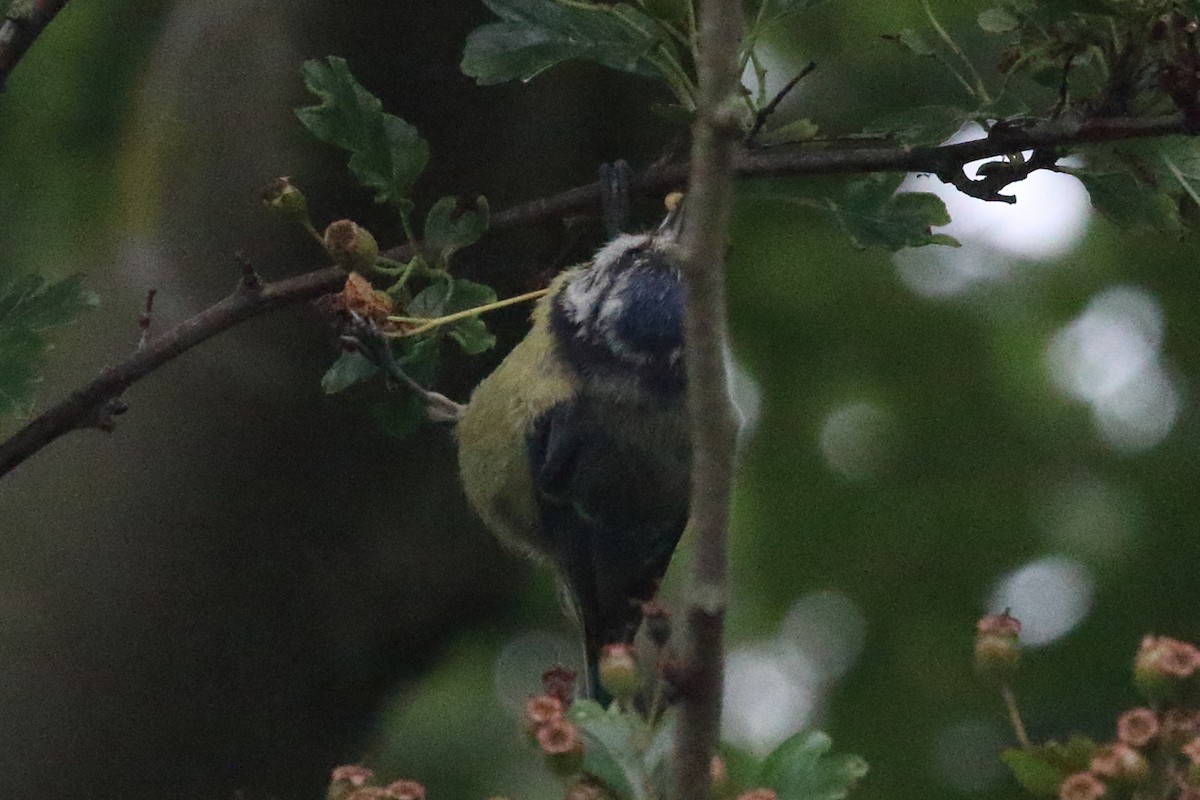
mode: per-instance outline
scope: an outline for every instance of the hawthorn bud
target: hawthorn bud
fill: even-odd
[[[398,780],[385,787],[386,794],[389,800],[426,800],[426,791],[424,786],[418,782],[410,780]]]
[[[1118,741],[1132,747],[1144,747],[1158,736],[1160,728],[1157,715],[1150,708],[1135,708],[1122,713],[1118,719],[1117,723]]]
[[[615,643],[603,646],[599,662],[598,672],[601,686],[616,698],[621,699],[633,697],[640,685],[634,647],[624,643]]]
[[[575,671],[561,664],[556,664],[545,671],[542,676],[542,684],[544,693],[558,699],[564,708],[569,708],[574,698],[577,678]]]
[[[1136,749],[1123,742],[1119,742],[1100,748],[1092,758],[1090,764],[1090,771],[1098,776],[1128,784],[1141,784],[1149,775],[1149,765],[1144,756]]]
[[[1087,771],[1073,773],[1064,779],[1060,785],[1058,794],[1059,800],[1097,800],[1106,793],[1106,786],[1096,775]]]
[[[366,767],[359,765],[343,765],[337,767],[332,771],[330,783],[327,792],[327,800],[342,800],[350,795],[355,790],[364,786],[374,775],[373,771]]]
[[[583,761],[584,746],[577,727],[568,720],[560,718],[549,722],[539,728],[536,733],[537,743],[547,759],[547,763],[556,774],[564,776],[577,773]]]
[[[1133,674],[1135,684],[1140,693],[1151,703],[1157,703],[1172,699],[1176,696],[1182,684],[1193,676],[1200,665],[1200,651],[1193,645],[1167,637],[1145,636],[1142,641],[1134,661]]]
[[[1020,645],[1019,636],[1021,628],[1020,622],[1006,612],[1002,614],[985,616],[977,622],[974,649],[974,661],[977,674],[989,679],[1000,681],[1006,680],[1016,673],[1020,658]]]
[[[287,219],[303,219],[307,217],[308,210],[306,198],[300,189],[291,183],[289,177],[279,177],[269,182],[261,193],[262,203],[270,210]]]
[[[548,695],[538,695],[529,698],[526,702],[524,709],[524,716],[527,730],[534,735],[546,724],[563,719],[563,705],[558,698]]]
[[[370,232],[348,219],[342,219],[329,224],[324,233],[323,242],[326,250],[335,263],[350,271],[367,271],[374,265],[379,253],[378,243]]]

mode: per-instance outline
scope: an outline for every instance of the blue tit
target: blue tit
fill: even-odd
[[[504,544],[549,564],[557,571],[564,597],[582,624],[592,696],[598,696],[597,662],[601,649],[608,643],[631,642],[642,619],[641,605],[656,593],[688,517],[691,452],[685,397],[683,346],[684,291],[669,252],[675,244],[678,208],[655,232],[619,235],[597,253],[593,261],[560,274],[533,311],[531,331],[475,390],[457,425],[459,462],[466,495],[480,517]]]

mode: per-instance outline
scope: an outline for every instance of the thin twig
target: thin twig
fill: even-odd
[[[0,92],[4,89],[10,74],[38,37],[66,4],[68,0],[25,0],[11,3],[7,17],[0,27]]]
[[[143,311],[139,318],[138,325],[141,332],[137,348],[139,351],[144,349],[149,339],[149,333],[152,321],[153,309],[153,305],[157,290],[152,288],[148,290]]]
[[[288,279],[266,284],[257,292],[240,287],[224,299],[172,329],[152,339],[132,356],[118,365],[104,370],[101,375],[42,413],[0,445],[0,476],[4,475],[35,453],[64,434],[81,427],[112,427],[95,424],[98,416],[102,421],[110,415],[101,413],[104,408],[115,402],[129,386],[151,372],[207,339],[244,321],[276,309],[306,301],[339,289],[345,281],[345,272],[339,268],[331,267]]]
[[[1021,717],[1014,693],[1008,683],[1001,683],[1001,692],[1011,724],[1018,742],[1022,748],[1029,749],[1032,745]]]
[[[740,81],[738,54],[745,28],[741,0],[702,0],[698,46],[699,108],[693,130],[693,145],[680,258],[687,299],[685,318],[685,358],[693,456],[689,528],[695,546],[684,619],[684,669],[674,756],[675,796],[680,800],[706,800],[710,795],[710,765],[719,737],[724,661],[723,632],[726,602],[727,564],[726,544],[737,427],[725,375],[727,320],[725,289],[725,254],[733,202],[734,156],[740,133],[735,108]]]
[[[937,147],[892,147],[805,149],[734,154],[733,166],[739,176],[756,177],[883,172],[927,172],[968,190],[973,183],[963,175],[963,165],[986,158],[1043,147],[1051,148],[1192,133],[1181,113],[1148,118],[1106,118],[1084,121],[1056,120],[1026,127],[996,126],[988,136],[973,141]],[[80,427],[111,429],[119,397],[131,384],[200,343],[250,318],[342,289],[346,274],[338,268],[323,268],[286,280],[263,284],[259,292],[242,289],[171,330],[147,342],[146,347],[38,415],[0,445],[0,477],[61,436]],[[516,206],[493,216],[492,230],[507,230],[599,208],[599,184],[591,183]],[[661,194],[684,187],[688,172],[687,163],[658,164],[633,177],[630,191],[645,195]],[[388,258],[406,262],[412,255],[412,247],[405,245],[387,251]],[[997,191],[994,179],[986,190]]]
[[[787,96],[805,77],[813,72],[817,66],[815,62],[810,61],[804,68],[781,88],[768,103],[757,112],[753,126],[745,138],[747,148],[753,148],[760,133],[772,114],[776,111],[779,105]]]

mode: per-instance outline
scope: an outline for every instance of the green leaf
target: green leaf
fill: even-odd
[[[361,184],[376,191],[376,202],[390,202],[400,208],[409,208],[408,192],[428,162],[429,148],[414,127],[399,117],[383,112],[381,102],[357,82],[344,59],[330,55],[325,62],[306,61],[302,69],[306,87],[322,101],[318,105],[295,109],[298,118],[313,135],[350,153],[349,169]]]
[[[406,307],[406,312],[409,316],[433,319],[495,302],[497,297],[490,287],[464,279],[453,279],[433,283],[420,292]],[[495,347],[495,337],[489,333],[483,320],[478,317],[468,317],[443,326],[431,333],[436,337],[442,332],[458,343],[467,355],[475,355]]]
[[[806,141],[815,137],[819,130],[817,124],[807,118],[802,118],[787,123],[779,127],[767,131],[759,137],[760,141],[767,144],[780,144]]]
[[[922,56],[932,56],[936,53],[933,47],[922,34],[913,29],[907,28],[898,32],[895,36],[895,40],[915,55]]]
[[[0,283],[0,412],[22,411],[31,398],[38,371],[50,346],[46,336],[50,330],[73,320],[80,311],[94,307],[98,301],[95,295],[82,289],[80,280],[75,277],[49,283],[37,275],[28,274],[9,278],[6,283]]]
[[[653,57],[679,58],[674,43],[655,21],[639,9],[625,3],[610,5],[568,5],[552,0],[484,0],[485,5],[503,21],[482,25],[468,35],[461,67],[463,72],[482,85],[491,85],[517,79],[527,81],[556,64],[573,59],[590,60],[619,71],[653,77],[660,74]]]
[[[1104,216],[1119,225],[1135,229],[1153,230],[1177,235],[1183,231],[1177,201],[1159,189],[1142,182],[1128,172],[1094,173],[1081,169],[1063,169],[1078,178],[1088,191],[1092,205]]]
[[[474,243],[486,232],[489,224],[489,207],[485,197],[479,195],[472,206],[466,206],[453,197],[443,197],[431,208],[427,216],[424,229],[424,247],[435,254],[440,263],[445,264],[453,253]]]
[[[399,439],[407,437],[421,428],[427,419],[424,401],[403,387],[397,387],[372,407],[372,414],[386,434]],[[432,386],[436,381],[440,360],[440,350],[437,337],[420,339],[402,339],[397,359],[398,363],[408,376],[423,386]]]
[[[334,394],[342,391],[352,386],[370,380],[381,372],[378,367],[360,353],[352,351],[342,353],[327,371],[321,380],[321,387],[326,394]]]
[[[644,769],[649,775],[655,797],[670,797],[674,788],[672,767],[676,726],[676,712],[673,708],[667,710],[658,721],[653,737],[643,756]]]
[[[1088,769],[1092,757],[1098,748],[1098,744],[1086,737],[1077,735],[1072,737],[1064,744],[1053,742],[1028,748],[1011,748],[1003,752],[1001,757],[1023,788],[1035,795],[1055,796],[1063,779],[1074,773]]]
[[[895,194],[903,179],[902,175],[877,176],[849,183],[843,191],[827,200],[827,204],[837,221],[859,247],[877,247],[893,251],[908,247],[917,247],[932,244],[959,246],[958,241],[948,235],[931,233],[931,227],[949,224],[950,218],[943,201],[936,194],[911,192]]]
[[[808,731],[796,734],[782,743],[764,761],[761,774],[761,784],[776,791],[779,800],[841,800],[868,771],[867,763],[857,755],[831,754],[832,742],[828,735],[818,731]]]
[[[864,128],[864,132],[878,134],[891,134],[902,143],[912,146],[941,144],[955,134],[971,117],[970,113],[962,109],[950,106],[933,105],[914,108],[881,116]]]
[[[979,14],[977,20],[980,27],[985,31],[992,33],[1002,33],[1014,30],[1019,26],[1019,20],[1014,15],[1005,9],[997,7],[985,10]]]
[[[578,725],[584,739],[584,756],[582,770],[602,780],[621,800],[649,800],[639,743],[645,732],[645,725],[635,713],[620,713],[607,711],[595,701],[578,701],[571,706],[567,717]]]
[[[828,0],[762,0],[761,17],[763,25],[770,25],[786,17],[820,5]]]

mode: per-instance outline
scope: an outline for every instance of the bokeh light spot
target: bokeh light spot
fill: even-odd
[[[747,646],[732,650],[727,656],[723,707],[722,734],[724,739],[759,756],[764,756],[785,739],[803,727],[814,711],[819,679],[811,664],[797,652],[783,648],[764,646]]]
[[[832,590],[823,590],[804,595],[793,604],[782,624],[779,636],[780,641],[800,651],[822,680],[832,680],[840,677],[853,666],[861,652],[866,638],[867,623],[865,617],[857,604],[843,593]]]
[[[826,463],[834,470],[848,479],[858,481],[874,478],[887,471],[894,458],[896,427],[892,415],[882,407],[868,402],[852,402],[836,409],[826,417],[819,434],[819,446]]]
[[[1119,451],[1138,452],[1160,443],[1172,430],[1180,409],[1180,397],[1164,363],[1161,352],[1165,323],[1165,314],[1154,296],[1139,287],[1117,286],[1105,290],[1093,297],[1081,314],[1053,335],[1047,346],[1046,357],[1053,382],[1067,395],[1090,406],[1098,433],[1103,441]]]
[[[1034,647],[1048,644],[1064,636],[1085,619],[1091,609],[1094,592],[1094,582],[1089,570],[1076,560],[1061,556],[1048,556],[1029,563],[1001,578],[993,590],[988,605],[989,613],[1000,613],[1006,610],[1022,622],[1021,640],[1023,645]]]
[[[561,663],[576,671],[581,686],[585,678],[581,643],[576,639],[560,633],[545,631],[527,631],[508,641],[498,654],[495,661],[493,677],[496,696],[501,705],[514,716],[521,715],[526,698],[542,691],[541,676],[552,665]]]

